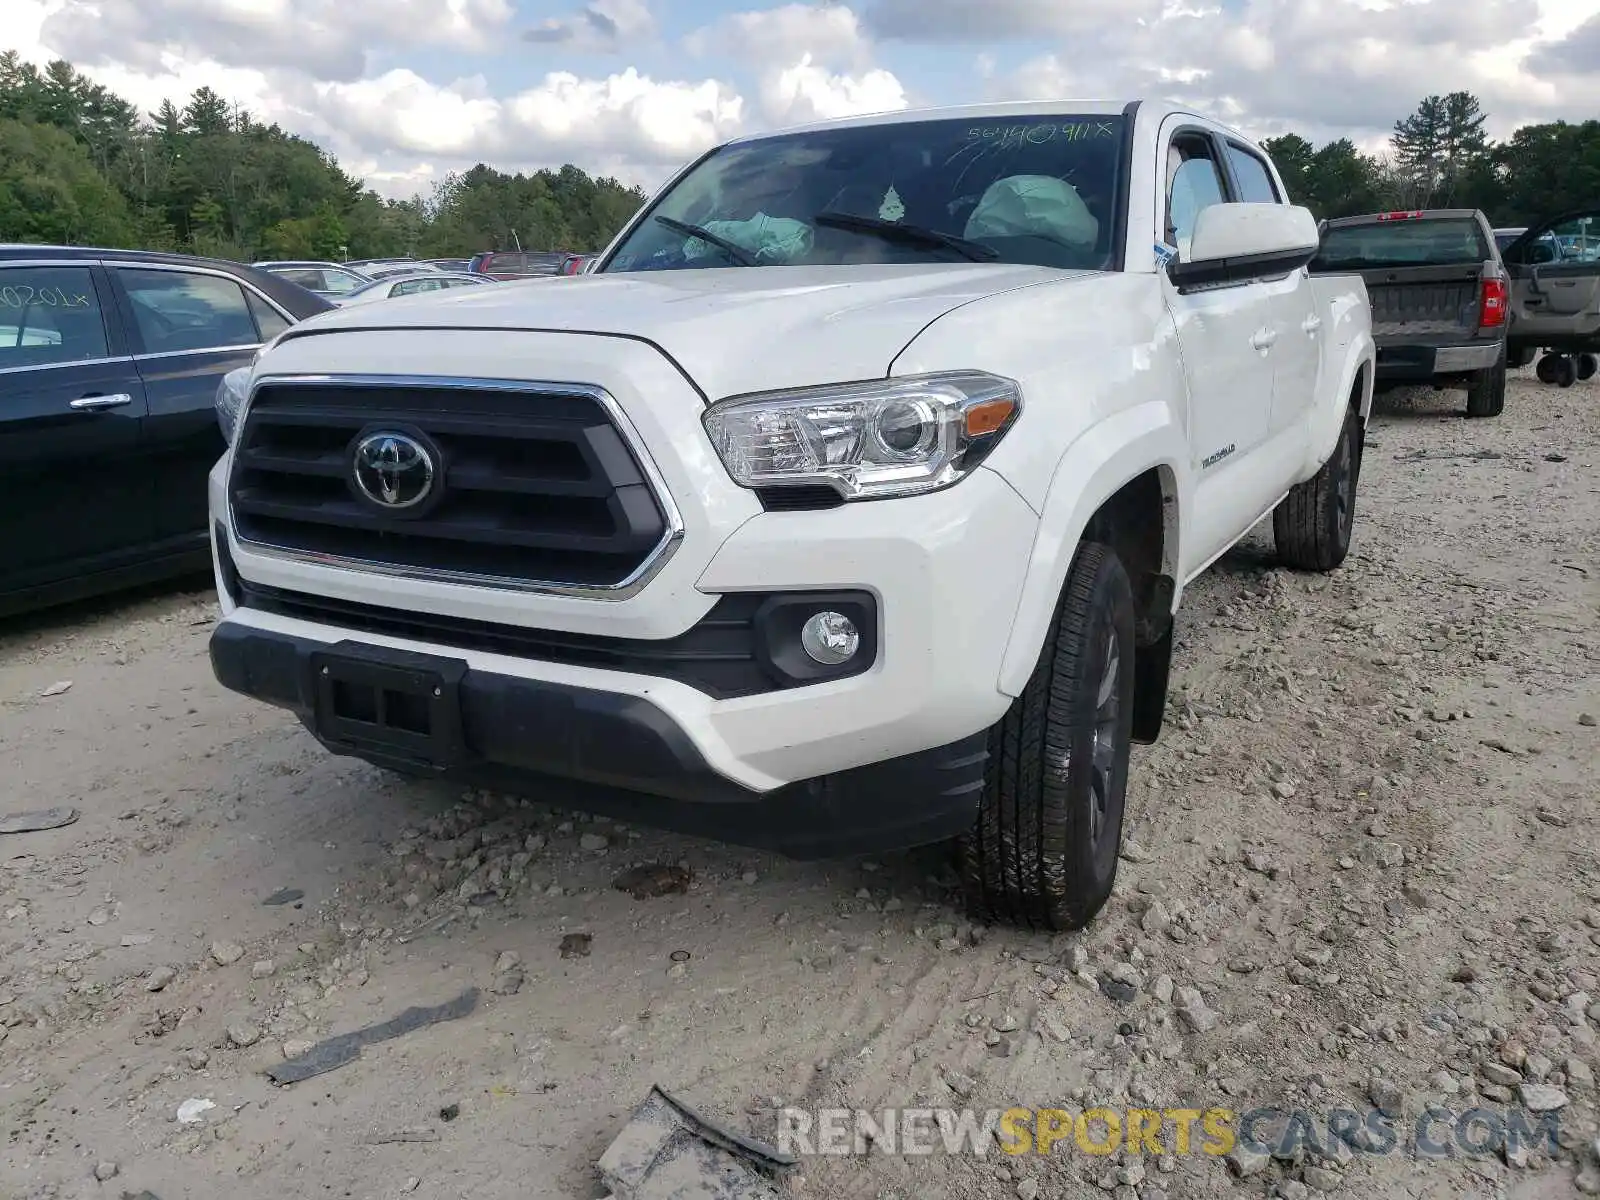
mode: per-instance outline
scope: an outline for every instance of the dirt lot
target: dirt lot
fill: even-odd
[[[593,1163],[655,1081],[756,1135],[772,1136],[777,1105],[1176,1108],[1401,1110],[1401,1137],[1429,1101],[1451,1113],[1557,1106],[1560,1149],[1433,1161],[1379,1154],[1095,1156],[1066,1141],[1050,1156],[950,1155],[807,1159],[795,1189],[804,1196],[865,1198],[1305,1196],[1326,1189],[1357,1197],[1555,1197],[1600,1191],[1594,1078],[1600,1044],[1600,384],[1541,388],[1518,371],[1502,420],[1458,420],[1459,393],[1381,400],[1364,468],[1353,557],[1327,580],[1274,570],[1264,529],[1195,584],[1182,613],[1172,721],[1159,747],[1136,751],[1128,846],[1115,900],[1086,934],[1050,939],[966,925],[937,852],[813,866],[597,822],[530,803],[395,781],[361,764],[329,757],[291,720],[218,688],[205,658],[212,597],[172,592],[41,617],[0,629],[1,812],[74,805],[82,818],[60,829],[0,837],[0,1195],[30,1199],[106,1196],[597,1198]],[[263,1075],[293,1047],[452,999],[471,985],[483,989],[475,1012],[364,1049],[357,1062],[282,1088]],[[631,863],[689,866],[689,890],[640,900],[610,886]],[[301,901],[262,903],[282,888],[303,891]]]

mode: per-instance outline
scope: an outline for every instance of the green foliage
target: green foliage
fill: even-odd
[[[572,166],[511,176],[482,164],[438,181],[429,196],[387,201],[346,172],[317,146],[274,125],[263,125],[207,87],[147,115],[58,60],[41,70],[9,51],[0,54],[0,241],[56,242],[182,250],[241,259],[274,258],[460,257],[486,249],[597,250],[647,199],[642,191]],[[1425,97],[1414,112],[1395,122],[1389,155],[1369,157],[1344,138],[1319,147],[1292,133],[1265,142],[1293,198],[1324,218],[1401,207],[1481,207],[1496,225],[1527,224],[1543,215],[1600,203],[1600,120],[1523,126],[1501,145],[1487,142],[1479,99],[1459,91]]]
[[[73,243],[180,250],[248,261],[263,258],[360,258],[403,254],[462,257],[486,249],[595,250],[603,246],[646,199],[641,190],[590,176],[575,166],[511,176],[482,165],[441,182],[428,199],[386,200],[347,173],[317,146],[274,125],[263,125],[207,87],[180,103],[169,100],[147,116],[58,60],[41,71],[12,52],[0,53],[0,240]]]

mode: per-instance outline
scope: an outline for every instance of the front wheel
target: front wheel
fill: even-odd
[[[989,761],[978,821],[958,844],[961,874],[970,909],[976,917],[1057,931],[1078,929],[1088,924],[1106,903],[1114,885],[1121,839],[1132,730],[1135,641],[1134,602],[1128,575],[1110,546],[1086,542],[1079,547],[1066,581],[1050,638],[1026,687],[989,734]]]
[[[1273,511],[1274,537],[1279,558],[1289,567],[1327,573],[1343,563],[1351,542],[1364,433],[1359,413],[1353,407],[1348,411],[1334,450],[1315,476],[1295,486]]]

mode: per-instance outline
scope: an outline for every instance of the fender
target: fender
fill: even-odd
[[[1163,570],[1179,581],[1179,514],[1186,510],[1192,491],[1186,438],[1167,401],[1143,401],[1094,425],[1068,447],[1059,461],[1046,496],[1011,634],[1002,658],[998,686],[1002,694],[1020,696],[1034,670],[1055,614],[1076,547],[1095,512],[1126,483],[1156,466],[1168,473],[1173,494],[1168,494]],[[1179,596],[1175,591],[1172,602],[1175,613]]]
[[[1320,311],[1329,313],[1331,320],[1327,345],[1328,351],[1319,385],[1319,403],[1308,412],[1306,436],[1307,458],[1295,480],[1297,484],[1313,477],[1332,453],[1342,428],[1359,371],[1375,362],[1376,350],[1370,330],[1370,309],[1365,287],[1359,277],[1330,276],[1311,278]],[[1374,370],[1366,370],[1358,411],[1364,428],[1370,417],[1373,398]]]

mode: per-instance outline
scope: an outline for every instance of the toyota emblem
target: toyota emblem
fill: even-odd
[[[429,499],[435,489],[436,465],[428,448],[417,439],[397,431],[377,431],[361,438],[353,450],[352,479],[360,494],[379,507],[390,510],[404,510],[414,508]]]

